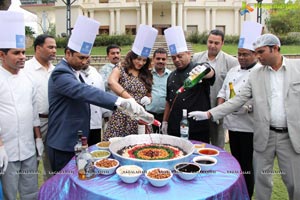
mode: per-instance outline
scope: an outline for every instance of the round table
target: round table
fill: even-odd
[[[199,173],[197,177],[189,182],[181,179],[176,175],[174,175],[170,182],[166,186],[159,188],[152,186],[143,174],[136,183],[130,184],[123,183],[120,179],[117,174],[109,175],[100,175],[90,180],[78,180],[77,170],[74,158],[57,174],[44,183],[39,190],[39,199],[43,199],[47,200],[52,199],[58,199],[87,200],[102,199],[100,200],[111,199],[126,199],[131,200],[144,199],[142,200],[151,199],[160,200],[173,199],[171,200],[182,199],[190,200],[199,199],[226,199],[230,200],[235,199],[240,199],[245,200],[249,199],[246,186],[243,175],[242,176],[240,165],[232,155],[224,150],[208,144],[205,146],[217,149],[221,152],[217,157],[218,163],[213,167],[209,173]],[[93,145],[90,149],[91,150],[97,149]],[[193,154],[191,159],[197,154]],[[200,142],[192,141],[194,143],[198,143]]]

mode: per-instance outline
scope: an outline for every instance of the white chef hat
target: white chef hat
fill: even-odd
[[[165,36],[168,47],[171,55],[174,55],[179,53],[188,51],[188,50],[184,34],[183,30],[181,26],[176,26],[168,28],[164,32]]]
[[[100,23],[97,21],[84,16],[79,16],[74,26],[74,28],[68,42],[68,47],[73,50],[82,54],[89,55],[93,46],[94,42],[100,26]]]
[[[139,27],[137,34],[135,38],[134,43],[132,47],[132,51],[136,54],[140,56],[147,57],[149,57],[151,50],[155,42],[158,32],[156,29],[148,25],[144,25],[142,23]]]
[[[261,35],[263,26],[260,24],[256,22],[250,21],[246,21],[243,23],[242,30],[239,41],[238,48],[242,48],[254,51],[253,44],[260,35]]]
[[[0,35],[0,48],[25,48],[25,29],[24,14],[19,12],[9,11],[0,11],[0,30],[1,28]]]
[[[254,49],[265,46],[272,46],[276,45],[280,47],[281,45],[280,41],[278,37],[272,34],[264,34],[262,35],[258,38],[257,39],[253,44]]]

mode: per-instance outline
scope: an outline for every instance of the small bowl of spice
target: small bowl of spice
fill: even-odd
[[[90,153],[92,156],[94,160],[105,159],[103,158],[107,158],[112,154],[107,150],[93,150],[95,151],[91,151]]]
[[[200,165],[200,166],[202,170],[202,172],[207,171],[213,169],[211,168],[217,164],[217,159],[215,157],[207,156],[197,156],[193,158],[193,162],[199,165]]]
[[[154,168],[147,170],[147,171],[145,175],[148,180],[153,186],[158,187],[162,187],[166,185],[172,177],[173,175],[171,171],[171,170],[164,168]]]
[[[211,148],[200,148],[199,150],[198,148],[198,153],[201,155],[213,156],[217,156],[219,155],[219,151],[217,149]]]
[[[185,162],[183,163],[179,163],[174,166],[174,168],[179,177],[184,180],[191,180],[195,178],[200,172],[201,168],[200,166],[194,163],[191,163]]]
[[[102,141],[96,144],[96,145],[98,149],[103,150],[108,150],[109,148],[109,146],[111,142],[109,141]]]
[[[125,166],[120,166],[116,171],[116,172],[122,181],[126,183],[133,183],[137,181],[142,174],[143,173],[143,169],[140,167],[136,165],[123,165]]]
[[[116,169],[119,165],[119,161],[115,159],[104,158],[106,159],[97,160],[99,161],[94,162],[95,169],[95,173],[100,174],[106,175],[110,175],[114,173]]]

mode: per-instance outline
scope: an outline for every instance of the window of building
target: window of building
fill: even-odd
[[[136,25],[126,25],[125,28],[126,34],[136,35]]]
[[[99,33],[100,35],[105,34],[105,35],[109,35],[109,26],[100,26]]]
[[[108,0],[99,0],[99,3],[108,3],[110,1]]]
[[[225,25],[218,25],[217,24],[216,29],[221,30],[226,36],[225,32],[226,28],[225,30]]]
[[[187,34],[196,33],[198,30],[198,26],[196,25],[187,25]]]

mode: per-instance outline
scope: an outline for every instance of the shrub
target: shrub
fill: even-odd
[[[65,48],[67,46],[68,38],[66,37],[56,37],[56,42],[57,48]]]
[[[203,32],[200,34],[197,32],[193,32],[188,35],[186,40],[189,42],[199,44],[206,44],[208,36],[209,35],[205,32]]]

